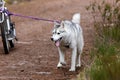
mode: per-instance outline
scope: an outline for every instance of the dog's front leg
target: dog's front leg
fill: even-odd
[[[81,53],[78,52],[77,55],[77,57],[76,60],[77,58],[76,63],[76,67],[81,67]]]
[[[76,62],[77,50],[77,48],[75,46],[72,51],[72,56],[71,65],[71,69],[70,67],[69,71],[75,71],[76,67],[75,69]]]
[[[63,51],[58,47],[59,55],[59,61],[57,66],[58,68],[64,66],[62,65],[66,65],[66,64]]]

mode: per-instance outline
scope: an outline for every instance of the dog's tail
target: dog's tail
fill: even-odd
[[[80,16],[81,18],[80,13],[75,13],[72,18],[72,22],[77,23],[75,24],[80,24]]]

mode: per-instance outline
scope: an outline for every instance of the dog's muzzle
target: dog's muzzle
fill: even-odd
[[[62,37],[57,40],[55,41],[54,40],[54,38],[51,38],[52,42],[53,40],[55,43],[55,44],[58,48],[60,45],[60,43],[62,39]]]
[[[60,45],[60,43],[62,39],[62,37],[60,38],[56,41],[55,40],[55,44],[58,48]]]

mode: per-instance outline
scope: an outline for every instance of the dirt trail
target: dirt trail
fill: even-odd
[[[56,69],[56,66],[58,62],[58,54],[57,49],[51,41],[50,39],[51,35],[51,31],[53,27],[53,23],[41,21],[38,21],[16,17],[12,17],[16,24],[17,34],[19,40],[16,44],[15,48],[10,51],[10,54],[6,55],[4,55],[1,39],[0,40],[0,80],[69,80],[76,77],[76,76],[83,68],[86,64],[89,64],[90,57],[89,55],[90,49],[92,46],[92,40],[93,42],[92,33],[93,29],[91,25],[91,19],[89,16],[90,14],[85,10],[85,6],[87,6],[88,5],[90,0],[68,0],[70,1],[64,0],[32,0],[29,2],[22,3],[18,4],[10,5],[7,6],[11,12],[19,13],[21,14],[28,15],[50,19],[57,20],[63,20],[68,19],[70,20],[73,14],[77,12],[81,12],[81,24],[83,28],[84,32],[85,42],[85,46],[82,58],[83,67],[79,69],[75,72],[69,72],[68,70],[70,66],[70,52],[67,52],[68,57],[66,57],[67,61],[67,65],[62,69]]]

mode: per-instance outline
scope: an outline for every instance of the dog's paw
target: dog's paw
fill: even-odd
[[[77,68],[81,67],[81,64],[77,64],[76,67],[79,67]]]
[[[62,66],[63,65],[59,62],[57,66],[57,68],[61,68]]]
[[[60,62],[64,67],[66,64],[66,62]]]
[[[72,72],[75,71],[75,68],[71,68],[71,69],[68,70]]]

